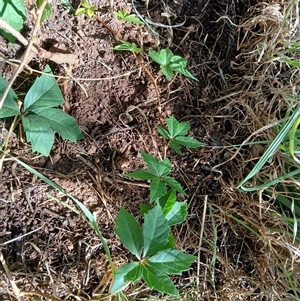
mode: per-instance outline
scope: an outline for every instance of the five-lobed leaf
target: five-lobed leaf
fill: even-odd
[[[161,206],[156,206],[147,213],[146,212],[143,227],[143,234],[144,244],[143,257],[145,257],[153,255],[162,249],[167,244],[169,235],[170,229],[168,222],[163,213]]]
[[[189,148],[194,148],[199,147],[205,145],[205,144],[200,142],[192,137],[188,137],[184,136],[189,132],[190,126],[188,122],[178,122],[174,116],[171,116],[167,121],[167,127],[168,131],[160,127],[157,128],[159,133],[164,137],[169,140],[169,146],[173,149],[178,153],[180,154],[182,153],[180,148],[181,146],[185,146]]]
[[[78,126],[75,119],[64,112],[61,109],[53,108],[64,103],[63,97],[59,87],[54,77],[43,74],[41,77],[37,78],[26,95],[24,101],[24,108],[25,113],[22,117],[23,124],[27,139],[27,141],[31,142],[33,151],[37,151],[46,156],[49,156],[54,140],[54,134],[59,133],[63,139],[67,139],[73,142],[85,138]],[[52,74],[50,67],[47,65],[44,71],[46,73]]]
[[[143,237],[142,230],[139,223],[138,223],[133,215],[128,212],[123,208],[121,208],[117,218],[115,222],[116,222],[115,232],[119,236],[120,240],[126,247],[129,251],[139,259],[141,258],[141,255],[143,243]]]
[[[192,79],[197,80],[186,68],[187,62],[187,60],[180,56],[176,55],[175,56],[169,48],[165,48],[157,52],[151,49],[150,49],[148,53],[152,60],[159,64],[162,71],[168,80],[171,80],[173,76],[173,72],[177,72],[182,74]]]

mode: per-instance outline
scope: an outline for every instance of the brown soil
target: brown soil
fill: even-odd
[[[158,66],[148,60],[147,50],[169,47],[176,53],[189,59],[188,70],[198,78],[198,83],[177,74],[170,83],[163,77],[158,81],[161,99],[162,115],[160,119],[154,85],[133,55],[127,52],[117,52],[112,49],[118,43],[115,36],[94,18],[90,19],[83,15],[75,16],[57,2],[52,3],[52,16],[40,27],[39,42],[47,50],[54,46],[77,55],[76,63],[59,65],[49,62],[57,77],[66,101],[63,109],[75,118],[87,138],[74,144],[57,138],[50,157],[46,158],[32,153],[21,132],[16,130],[9,143],[10,152],[54,181],[83,203],[96,215],[99,226],[110,247],[113,259],[117,266],[128,261],[129,255],[120,243],[113,230],[115,219],[121,206],[139,217],[139,205],[149,201],[148,183],[132,182],[124,178],[121,174],[144,167],[139,150],[156,155],[163,154],[164,142],[155,129],[171,115],[191,123],[190,135],[207,144],[207,147],[191,150],[183,149],[183,156],[170,150],[166,154],[173,164],[172,176],[181,182],[189,196],[189,216],[185,224],[175,229],[178,248],[199,256],[199,263],[194,265],[190,271],[173,280],[186,292],[184,300],[270,300],[271,292],[268,278],[271,272],[267,269],[264,276],[258,266],[260,261],[267,267],[266,246],[224,212],[246,219],[249,210],[249,224],[258,227],[252,209],[257,212],[266,207],[255,197],[248,199],[234,188],[251,168],[244,163],[241,171],[240,164],[258,156],[260,152],[245,147],[231,160],[227,161],[237,150],[223,147],[242,143],[254,130],[244,109],[236,103],[232,105],[227,98],[231,90],[230,80],[239,76],[239,70],[232,70],[231,64],[239,53],[237,49],[238,32],[234,24],[241,24],[250,5],[249,1],[179,1],[149,2],[149,18],[163,24],[178,24],[185,21],[184,26],[171,28],[151,27],[160,36],[155,36],[147,26],[125,24],[111,14],[122,9],[134,12],[131,4],[124,1],[91,1],[101,9],[96,13],[112,30],[118,32],[124,39],[144,46],[142,59],[155,77],[159,71]],[[111,281],[107,259],[97,236],[84,219],[52,199],[49,194],[74,207],[66,197],[38,179],[6,156],[0,175],[0,246],[10,274],[20,291],[36,291],[54,296],[54,300],[82,300],[99,297],[108,292]],[[207,212],[207,226],[204,235],[207,241],[217,245],[216,263],[212,274],[211,264],[213,249],[205,242],[199,250],[199,239],[204,200],[207,196],[211,213]],[[16,300],[7,273],[0,275],[0,300]],[[271,300],[278,300],[289,295],[279,278],[275,285],[278,295]],[[155,296],[155,292],[143,291],[140,285],[135,293],[131,287],[127,288],[136,297]],[[31,66],[40,70],[48,61],[34,57]],[[1,40],[1,51],[13,58],[17,47],[8,52],[5,41]],[[146,3],[136,1],[136,9],[143,15],[147,14]],[[6,66],[0,66],[8,80],[11,70]],[[29,12],[26,26],[31,29],[34,22]],[[268,215],[263,214],[261,223],[268,227]],[[2,121],[2,140],[7,132]],[[36,300],[29,295],[20,300]],[[169,18],[164,17],[162,13],[172,14]],[[29,77],[22,74],[22,82]],[[37,300],[49,300],[49,296]]]

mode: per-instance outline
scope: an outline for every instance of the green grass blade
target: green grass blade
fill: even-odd
[[[255,189],[251,188],[253,190],[249,190],[249,189],[250,188],[244,187],[244,184],[261,170],[261,169],[269,159],[276,151],[278,148],[280,144],[294,124],[298,118],[300,114],[300,106],[298,106],[291,116],[289,120],[287,122],[282,128],[279,133],[274,140],[260,159],[256,164],[249,174],[246,177],[238,186],[238,188],[242,189],[244,191],[252,191]]]

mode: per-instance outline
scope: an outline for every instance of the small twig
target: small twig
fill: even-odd
[[[150,78],[154,85],[157,98],[158,105],[159,119],[161,128],[163,126],[162,119],[162,115],[161,102],[160,95],[157,83],[159,76],[155,78],[154,78],[152,74],[142,61],[140,57],[134,53],[135,56],[137,60],[140,65],[144,70]]]
[[[6,274],[7,278],[9,281],[13,289],[13,290],[17,297],[21,296],[20,295],[20,291],[16,284],[15,283],[13,279],[6,263],[2,251],[1,253],[1,249],[0,252],[0,261]]]
[[[110,32],[119,39],[121,39],[121,35],[116,31],[114,30],[108,25],[98,16],[95,14],[92,16],[100,23]]]
[[[6,98],[11,88],[17,77],[22,71],[25,65],[29,55],[32,49],[33,44],[38,31],[40,26],[41,17],[45,7],[48,2],[48,0],[43,0],[43,1],[40,7],[37,11],[37,18],[35,26],[32,35],[32,37],[28,44],[22,60],[19,66],[16,71],[15,71],[6,88],[0,101],[0,109],[1,109]]]

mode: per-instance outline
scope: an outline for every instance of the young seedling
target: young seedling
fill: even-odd
[[[17,103],[17,94],[11,89],[0,111],[0,118],[4,118],[18,115],[22,122],[24,130],[26,134],[27,141],[31,142],[33,152],[37,151],[45,156],[49,156],[54,140],[55,133],[59,133],[63,139],[67,139],[73,142],[85,138],[78,126],[75,119],[56,107],[63,104],[64,100],[58,84],[53,76],[44,75],[38,78],[37,78],[27,93],[21,110],[20,109]],[[4,79],[0,76],[0,96],[2,95],[7,85]],[[44,71],[46,73],[52,74],[50,67],[47,65]]]
[[[171,247],[169,242],[170,234],[170,227],[168,219],[166,218],[160,205],[156,205],[153,209],[149,210],[144,216],[144,222],[142,228],[133,215],[122,208],[121,209],[116,220],[116,224],[115,231],[124,245],[138,260],[123,265],[116,271],[114,281],[111,292],[115,293],[119,291],[125,286],[127,282],[135,282],[142,278],[145,281],[149,288],[153,288],[162,293],[166,293],[174,295],[180,294],[169,277],[170,274],[178,274],[189,269],[191,264],[198,258],[184,253]]]
[[[98,10],[98,7],[96,6],[91,5],[87,0],[83,0],[81,3],[80,7],[76,10],[75,14],[76,16],[87,13],[86,14],[90,17],[88,18],[92,18],[96,10]]]
[[[169,130],[166,130],[161,127],[157,127],[158,132],[166,139],[169,140],[168,145],[170,147],[176,151],[177,153],[182,154],[181,150],[180,149],[181,146],[185,146],[189,148],[196,148],[202,146],[206,145],[205,144],[200,142],[192,137],[186,137],[187,134],[190,128],[190,126],[188,122],[178,122],[174,116],[171,116],[167,121],[167,129]]]
[[[136,24],[144,24],[144,22],[143,22],[139,19],[133,14],[129,14],[126,10],[122,10],[113,13],[120,21],[124,21]]]
[[[166,158],[162,161],[151,155],[141,151],[141,154],[145,162],[149,169],[143,169],[131,172],[131,173],[124,174],[125,177],[134,178],[132,179],[151,180],[150,187],[150,203],[156,201],[167,193],[167,187],[170,187],[175,190],[184,195],[188,195],[184,191],[179,182],[169,176],[172,168],[172,165],[168,158]]]
[[[151,58],[154,61],[160,65],[160,68],[162,72],[166,77],[169,80],[171,80],[173,76],[173,72],[177,72],[182,74],[187,77],[192,79],[197,80],[186,68],[186,67],[188,60],[183,58],[183,57],[176,55],[175,56],[169,48],[165,48],[157,52],[151,49],[149,50],[148,54]]]

